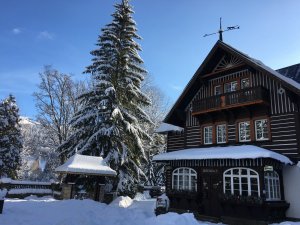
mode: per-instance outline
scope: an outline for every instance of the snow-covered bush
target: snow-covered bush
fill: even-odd
[[[5,189],[0,189],[0,200],[4,200],[5,197],[7,193],[7,190]]]

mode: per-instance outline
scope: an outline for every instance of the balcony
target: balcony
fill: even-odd
[[[192,115],[197,115],[217,111],[239,107],[257,104],[269,104],[269,94],[268,90],[264,88],[259,86],[260,87],[253,87],[240,90],[237,91],[214,96],[199,100],[195,100],[192,105]]]

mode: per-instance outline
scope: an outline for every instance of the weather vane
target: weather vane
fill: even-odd
[[[222,33],[224,32],[233,30],[241,28],[237,25],[233,26],[226,27],[228,28],[225,30],[222,29],[222,19],[220,16],[220,28],[217,32],[209,34],[206,34],[202,37],[205,37],[219,33],[219,40],[222,41],[223,41],[223,38]]]

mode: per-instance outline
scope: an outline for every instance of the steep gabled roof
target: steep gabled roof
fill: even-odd
[[[292,79],[283,75],[267,66],[260,61],[249,56],[243,53],[229,45],[221,41],[217,41],[216,43],[200,66],[195,73],[184,89],[182,93],[177,100],[164,120],[165,123],[173,124],[175,125],[184,127],[184,111],[190,101],[183,101],[186,99],[191,99],[197,92],[203,83],[202,76],[208,74],[210,70],[214,65],[212,65],[212,58],[216,57],[218,59],[216,61],[220,60],[220,52],[227,53],[239,58],[242,62],[254,69],[260,71],[264,72],[271,76],[278,81],[285,87],[295,93],[300,94],[300,83],[299,83]]]
[[[294,80],[299,83],[300,83],[300,63],[298,64],[297,64],[290,66],[279,69],[276,70],[276,71],[285,76]]]

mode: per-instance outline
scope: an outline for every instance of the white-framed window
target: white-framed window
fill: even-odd
[[[183,167],[182,167],[174,170],[172,176],[172,189],[175,190],[182,190],[193,191],[197,191],[197,174],[195,170],[191,168]]]
[[[216,85],[214,88],[214,95],[218,95],[222,94],[222,90],[221,85]]]
[[[280,183],[280,181],[278,173],[275,171],[266,171],[264,174],[265,191],[266,195],[266,200],[271,201],[276,201],[281,200]]]
[[[255,170],[247,168],[232,168],[225,171],[223,176],[224,192],[226,194],[236,195],[243,196],[254,196],[259,197],[260,195],[260,191],[259,176],[257,172]]]
[[[211,126],[206,126],[206,128],[205,126],[203,130],[204,134],[204,144],[212,144],[212,133],[213,127]]]
[[[246,142],[251,140],[250,131],[250,121],[243,121],[245,122],[240,122],[239,125],[239,141],[242,142]]]
[[[269,139],[268,124],[268,120],[266,119],[263,119],[259,120],[255,120],[255,136],[257,141],[263,140],[267,140]]]
[[[219,124],[221,125],[217,125],[216,129],[217,137],[217,143],[226,143],[226,124]]]
[[[248,78],[244,78],[242,79],[241,80],[241,89],[247,88],[250,87],[250,79]]]
[[[237,81],[233,81],[231,82],[225,83],[224,86],[224,93],[232,92],[237,90],[238,86],[238,82]]]

